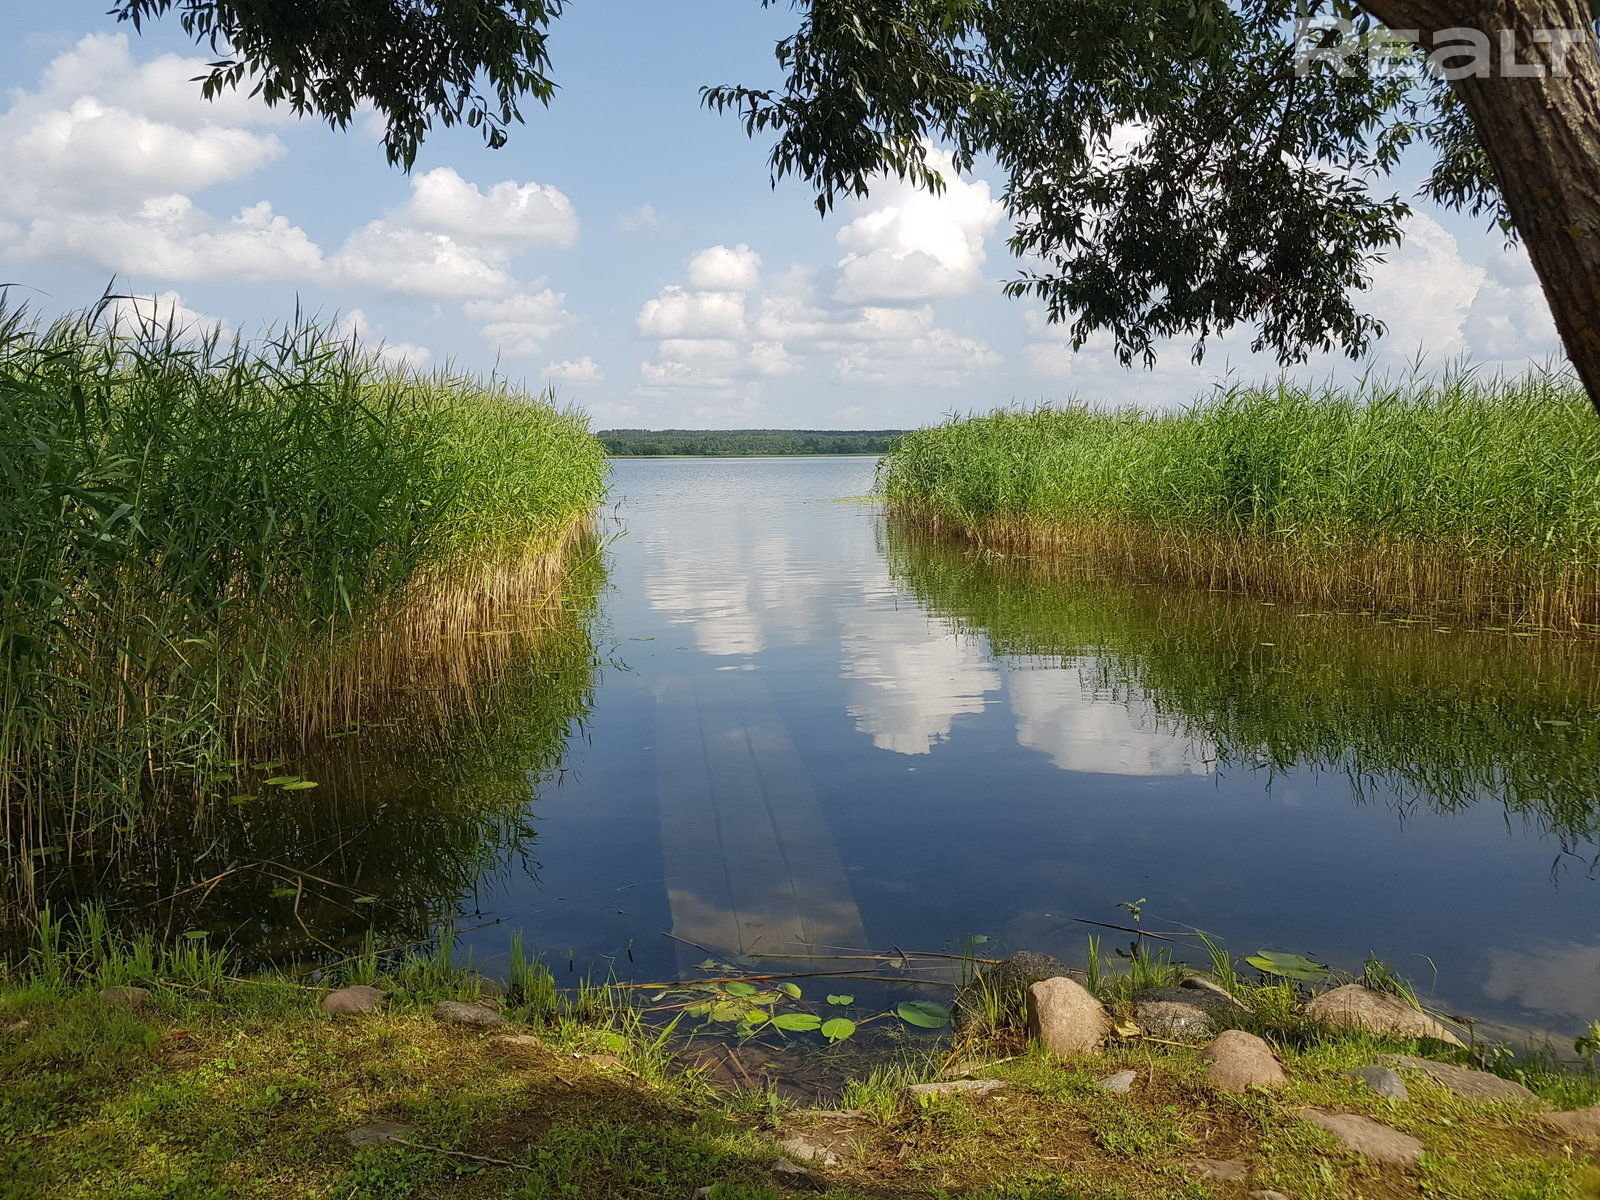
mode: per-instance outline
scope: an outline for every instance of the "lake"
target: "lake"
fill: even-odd
[[[1600,652],[1591,644],[1166,588],[1096,573],[1090,565],[1001,558],[890,526],[870,502],[875,459],[617,460],[604,527],[603,578],[592,571],[571,606],[586,631],[485,702],[469,737],[422,755],[352,747],[293,815],[241,817],[216,861],[283,860],[348,889],[344,902],[314,905],[281,882],[167,917],[293,952],[310,926],[324,946],[345,949],[369,918],[392,937],[453,915],[461,946],[493,971],[514,932],[564,970],[663,980],[687,974],[705,953],[956,949],[976,936],[981,954],[1033,949],[1082,962],[1092,921],[1128,925],[1133,902],[1149,929],[1210,931],[1240,956],[1265,948],[1303,953],[1346,970],[1377,954],[1448,1010],[1569,1035],[1600,1015],[1600,891],[1595,864],[1600,765]],[[1101,929],[1107,951],[1128,938]]]

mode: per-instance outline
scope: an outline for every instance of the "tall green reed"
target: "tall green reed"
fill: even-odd
[[[550,578],[563,547],[604,493],[604,455],[580,416],[506,386],[446,369],[426,374],[398,369],[315,323],[300,322],[251,342],[201,336],[152,320],[119,321],[103,306],[47,325],[17,307],[0,305],[0,814],[8,843],[43,809],[83,814],[84,823],[130,822],[149,796],[198,792],[251,745],[282,740],[319,724],[322,709],[348,714],[408,672],[441,632],[466,633],[486,615],[529,600]],[[70,820],[55,823],[69,841],[78,831]]]
[[[1548,370],[1509,380],[1457,369],[1438,379],[1367,380],[1349,389],[1276,384],[1222,389],[1180,412],[1099,411],[1078,407],[993,412],[905,435],[883,462],[879,488],[892,507],[995,543],[1115,551],[1196,583],[1273,588],[1295,594],[1403,607],[1437,601],[1568,626],[1600,620],[1600,427],[1573,377]]]

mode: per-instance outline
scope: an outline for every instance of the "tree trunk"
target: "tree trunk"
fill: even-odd
[[[1452,84],[1467,110],[1489,158],[1510,217],[1528,251],[1568,355],[1595,408],[1600,412],[1600,51],[1592,31],[1588,5],[1570,0],[1504,0],[1478,5],[1418,0],[1369,0],[1363,5],[1392,29],[1420,28],[1426,48],[1440,30],[1459,25],[1487,33],[1493,65],[1486,77],[1459,79]],[[1584,39],[1564,46],[1564,76],[1553,75],[1551,63],[1561,61],[1561,49],[1534,41],[1534,30],[1582,30]],[[1511,30],[1517,63],[1541,65],[1540,77],[1508,77],[1501,56],[1501,30]]]

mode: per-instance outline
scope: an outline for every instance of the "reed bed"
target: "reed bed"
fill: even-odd
[[[151,321],[115,322],[105,306],[46,325],[16,307],[0,307],[0,809],[10,845],[41,815],[70,842],[82,823],[128,822],[155,798],[200,797],[247,753],[314,742],[389,705],[472,704],[471,688],[460,687],[497,654],[496,636],[534,626],[604,490],[604,454],[580,416],[491,380],[394,368],[350,341],[304,321],[251,342],[219,340]]]
[[[1600,627],[1600,425],[1572,376],[1550,370],[1508,380],[1456,369],[1440,380],[1367,381],[1351,389],[1268,386],[1220,389],[1181,412],[1161,414],[1073,407],[993,412],[906,434],[882,462],[879,487],[890,508],[937,530],[958,532],[992,548],[1085,557],[1137,574],[1205,587],[1274,593],[1314,603],[1344,603],[1380,610],[1444,610],[1545,628],[1592,631]]]

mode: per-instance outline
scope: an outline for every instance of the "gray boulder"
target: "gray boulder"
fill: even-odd
[[[1133,1070],[1125,1070],[1096,1081],[1094,1086],[1102,1090],[1118,1094],[1125,1094],[1130,1093],[1137,1078],[1137,1072]]]
[[[451,1001],[441,1001],[434,1006],[435,1017],[442,1022],[468,1028],[488,1029],[504,1025],[506,1019],[500,1012],[485,1005]]]
[[[988,999],[992,997],[999,1002],[1005,1020],[1021,1023],[1025,1006],[1027,988],[1044,980],[1073,974],[1072,968],[1052,956],[1023,951],[982,967],[973,978],[959,989],[952,1004],[953,1025],[958,1030],[966,1023],[986,1012]]]
[[[1243,1007],[1224,992],[1190,987],[1148,989],[1134,996],[1134,1017],[1142,1032],[1150,1036],[1172,1040],[1194,1040],[1212,1037],[1219,1027],[1226,1027],[1244,1013]]]

